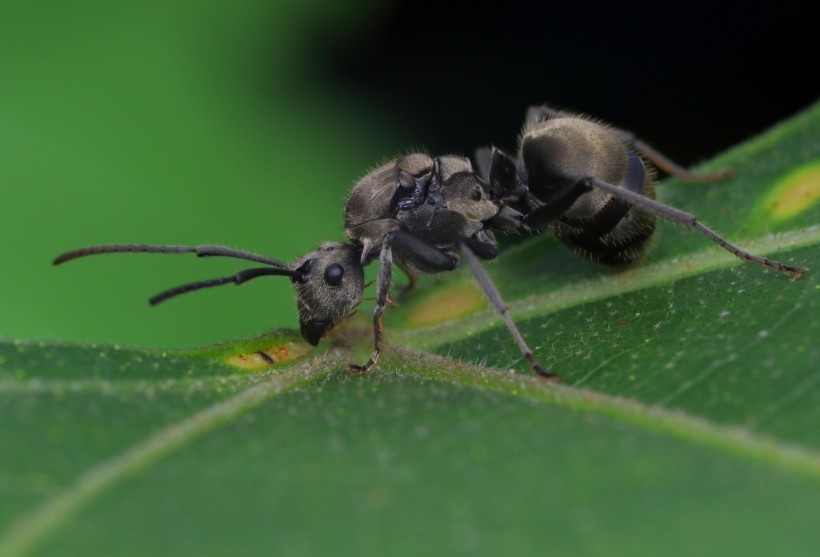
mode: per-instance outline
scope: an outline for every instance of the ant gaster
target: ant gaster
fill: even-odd
[[[495,259],[499,249],[491,230],[550,226],[557,237],[582,255],[606,264],[627,264],[639,260],[654,229],[655,215],[696,229],[742,259],[799,276],[802,269],[747,253],[715,233],[692,215],[655,201],[652,174],[640,155],[667,172],[689,179],[712,180],[726,176],[728,172],[700,175],[687,172],[628,133],[587,119],[541,106],[529,109],[516,160],[495,148],[478,150],[476,158],[481,174],[476,173],[468,159],[455,156],[432,157],[416,153],[391,160],[368,173],[354,187],[345,203],[344,220],[349,243],[325,243],[290,264],[258,254],[216,245],[188,246],[136,244],[109,244],[78,249],[61,254],[54,261],[55,265],[78,257],[112,252],[195,253],[199,256],[222,256],[250,260],[267,266],[241,270],[234,275],[190,283],[163,292],[149,299],[152,305],[185,292],[230,283],[240,284],[261,276],[288,276],[296,289],[301,335],[314,346],[360,302],[364,286],[364,266],[377,259],[376,304],[373,315],[375,347],[364,365],[350,365],[351,371],[365,373],[376,363],[383,349],[382,314],[389,300],[393,262],[403,268],[413,285],[417,273],[429,274],[453,270],[462,257],[491,304],[499,312],[522,353],[538,376],[553,380],[558,377],[540,365],[511,318],[503,301],[477,259]]]
[[[655,217],[659,216],[698,230],[738,257],[798,277],[802,274],[802,269],[750,254],[729,242],[688,213],[655,201],[654,171],[644,163],[643,157],[664,171],[688,181],[713,181],[733,175],[731,167],[715,173],[692,173],[682,168],[631,134],[585,117],[537,105],[528,109],[516,160],[495,148],[477,150],[476,158],[483,175],[488,177],[491,195],[527,213],[523,225],[533,228],[549,226],[557,238],[582,256],[606,264],[630,264],[642,258],[655,227]]]

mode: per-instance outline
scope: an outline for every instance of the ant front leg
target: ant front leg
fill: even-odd
[[[368,361],[363,365],[348,364],[348,370],[353,373],[363,374],[368,372],[377,361],[383,350],[383,333],[381,317],[389,297],[389,289],[392,277],[392,265],[393,259],[390,244],[390,233],[384,239],[380,254],[377,281],[376,308],[375,306],[373,316],[374,338],[374,349]]]
[[[374,349],[368,361],[363,365],[349,364],[349,371],[362,374],[368,372],[377,361],[383,350],[384,338],[381,318],[388,301],[389,290],[392,277],[392,266],[394,259],[401,262],[403,267],[409,267],[424,273],[432,273],[453,270],[456,266],[458,261],[455,255],[425,242],[409,232],[402,230],[395,230],[384,237],[380,254],[377,281],[376,305],[373,315],[374,339]]]

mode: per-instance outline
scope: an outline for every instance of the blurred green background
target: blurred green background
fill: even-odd
[[[351,32],[368,7],[366,2],[144,2],[125,4],[90,0],[73,3],[3,4],[0,13],[2,72],[0,91],[0,182],[2,186],[0,304],[0,334],[7,336],[174,346],[206,343],[297,324],[288,280],[259,281],[240,289],[216,289],[181,298],[158,308],[149,308],[147,298],[158,291],[183,282],[227,274],[253,264],[227,260],[198,260],[193,256],[115,255],[78,261],[53,269],[49,261],[65,249],[100,243],[222,243],[290,260],[325,240],[343,238],[341,206],[348,188],[369,165],[401,145],[391,138],[389,117],[376,118],[363,100],[346,97],[304,71],[306,40],[313,34]]]
[[[245,266],[232,260],[198,260],[192,256],[111,255],[50,267],[51,258],[64,250],[97,243],[222,243],[290,260],[325,240],[342,238],[342,203],[353,181],[383,158],[413,147],[428,146],[432,151],[469,153],[474,146],[493,142],[511,149],[526,105],[547,100],[626,125],[685,163],[703,159],[807,105],[817,93],[806,86],[781,86],[798,72],[805,84],[817,73],[815,36],[783,12],[746,14],[742,25],[726,25],[732,14],[712,5],[706,20],[694,5],[671,18],[661,11],[638,15],[614,7],[592,12],[582,7],[548,5],[483,12],[468,4],[426,2],[239,1],[111,2],[88,0],[76,2],[0,3],[0,311],[0,337],[168,346],[197,345],[297,325],[290,285],[282,277],[255,281],[238,289],[227,287],[181,297],[155,309],[147,305],[149,295],[184,282],[228,274]]]

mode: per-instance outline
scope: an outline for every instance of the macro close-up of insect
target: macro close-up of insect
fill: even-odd
[[[586,557],[723,555],[813,557],[820,542],[815,522],[820,508],[820,311],[820,102],[808,76],[816,65],[814,21],[790,10],[719,7],[637,10],[618,4],[529,3],[525,9],[404,0],[341,2],[90,2],[8,2],[0,5],[4,145],[0,165],[4,234],[0,296],[0,494],[0,557],[158,555],[530,556],[545,553]]]
[[[693,215],[655,200],[655,168],[689,181],[717,181],[731,176],[731,169],[709,174],[696,174],[684,170],[631,134],[586,117],[537,105],[528,111],[515,157],[495,148],[478,149],[474,167],[469,159],[453,155],[437,156],[415,153],[396,158],[372,170],[354,185],[344,205],[344,228],[348,242],[328,242],[290,263],[250,252],[217,245],[106,244],[71,250],[56,257],[54,265],[83,256],[119,252],[186,253],[243,259],[264,265],[226,276],[178,286],[150,298],[152,305],[186,292],[229,283],[240,284],[262,276],[287,276],[294,286],[302,337],[314,346],[360,304],[365,286],[364,267],[378,260],[375,307],[373,313],[374,349],[366,363],[350,366],[351,372],[366,373],[375,365],[384,348],[382,313],[388,304],[394,263],[407,273],[412,287],[417,275],[451,271],[463,260],[490,303],[500,314],[522,354],[538,376],[555,381],[557,374],[541,365],[510,316],[503,299],[478,260],[494,260],[499,250],[493,231],[550,229],[556,238],[583,257],[605,265],[630,265],[641,260],[654,233],[657,216],[696,230],[737,257],[799,278],[803,269],[746,252],[697,220]]]

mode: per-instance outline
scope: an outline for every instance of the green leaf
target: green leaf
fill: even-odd
[[[529,375],[500,320],[477,297],[465,272],[447,274],[388,312],[388,348],[377,369],[365,377],[346,374],[346,363],[368,353],[371,334],[366,318],[350,323],[336,338],[337,347],[353,342],[355,349],[323,348],[304,355],[296,333],[286,331],[198,350],[140,350],[107,345],[65,345],[7,340],[0,342],[0,555],[470,554],[673,555],[813,555],[820,542],[816,517],[820,515],[820,361],[817,203],[820,105],[707,165],[734,164],[739,174],[729,183],[706,185],[663,184],[662,197],[692,212],[750,250],[806,267],[799,281],[741,263],[695,233],[664,224],[647,263],[625,271],[606,270],[573,257],[545,234],[510,247],[489,269],[540,360],[562,376],[562,385],[547,384]],[[257,350],[287,361],[266,367]],[[783,210],[795,189],[803,206]]]

